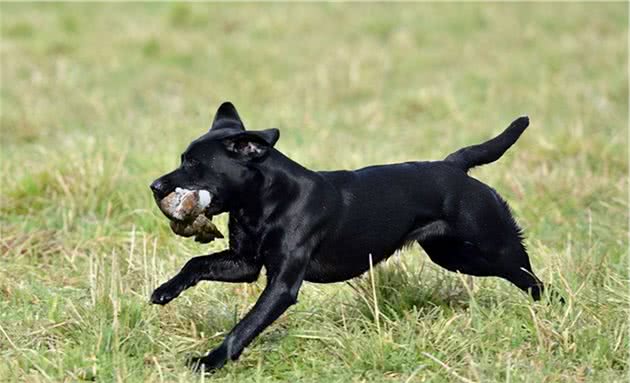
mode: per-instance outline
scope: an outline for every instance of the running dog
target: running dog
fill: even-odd
[[[190,144],[181,157],[181,166],[154,181],[150,187],[158,203],[176,188],[209,191],[212,198],[207,215],[229,212],[229,248],[223,251],[190,259],[178,274],[155,290],[151,298],[151,303],[165,305],[199,281],[256,282],[262,269],[266,270],[267,284],[253,308],[208,355],[189,360],[194,368],[208,371],[222,367],[229,360],[235,360],[252,340],[296,302],[302,282],[329,283],[345,281],[363,274],[370,266],[386,259],[398,249],[415,241],[423,248],[433,262],[448,270],[476,276],[494,276],[506,279],[538,301],[544,286],[533,272],[523,242],[522,231],[516,223],[505,200],[492,188],[468,175],[468,169],[496,161],[514,144],[529,124],[528,117],[519,117],[503,132],[489,141],[460,149],[440,161],[417,161],[368,167],[357,170],[312,171],[290,159],[274,147],[279,138],[279,130],[246,130],[234,106],[227,101],[219,107],[210,130]]]

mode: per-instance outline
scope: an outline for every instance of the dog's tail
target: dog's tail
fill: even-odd
[[[483,143],[462,148],[447,156],[444,161],[449,162],[453,165],[467,172],[471,168],[496,161],[514,144],[529,124],[529,117],[523,116],[512,122],[509,127],[504,130],[501,134]]]

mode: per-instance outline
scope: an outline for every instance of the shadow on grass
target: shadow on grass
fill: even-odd
[[[372,274],[368,273],[361,278],[347,283],[355,292],[354,299],[349,305],[368,320],[374,320],[376,311],[386,318],[392,320],[406,317],[411,313],[415,313],[420,318],[437,307],[451,311],[466,310],[469,306],[469,294],[459,278],[454,274],[427,267],[425,262],[421,263],[420,267],[410,266],[403,261],[395,258],[393,260],[378,266],[374,269]],[[372,275],[375,279],[372,284]]]

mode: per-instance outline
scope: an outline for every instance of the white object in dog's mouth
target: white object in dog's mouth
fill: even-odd
[[[198,204],[201,209],[204,209],[209,206],[212,199],[212,195],[206,190],[199,190],[198,194],[199,196],[199,202]]]

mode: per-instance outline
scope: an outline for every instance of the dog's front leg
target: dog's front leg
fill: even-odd
[[[231,250],[226,250],[218,253],[204,256],[194,257],[188,261],[179,273],[156,289],[151,296],[151,302],[155,304],[165,305],[178,296],[186,289],[195,285],[202,280],[206,280],[228,282],[252,282],[257,279],[261,269],[262,264],[236,254]]]
[[[260,333],[292,305],[296,303],[299,289],[302,283],[308,262],[306,257],[298,257],[283,260],[281,264],[272,268],[268,268],[268,280],[267,285],[255,305],[249,312],[234,328],[223,341],[221,345],[205,356],[193,358],[188,361],[194,369],[208,371],[222,367],[228,359],[234,360],[238,358],[245,347]]]

